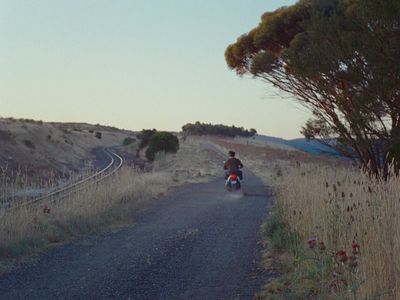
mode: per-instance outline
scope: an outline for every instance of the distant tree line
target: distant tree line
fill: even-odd
[[[256,135],[257,131],[253,128],[249,130],[242,128],[244,127],[228,126],[220,124],[215,125],[211,124],[197,122],[193,124],[189,123],[183,126],[182,129],[183,134],[188,135],[212,135],[230,137],[234,137],[238,136],[243,137],[252,137]]]

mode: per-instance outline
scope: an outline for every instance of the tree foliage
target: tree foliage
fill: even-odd
[[[182,127],[182,132],[186,135],[213,135],[231,137],[239,136],[244,137],[251,137],[257,134],[257,131],[253,128],[249,130],[242,128],[244,127],[228,126],[220,124],[216,125],[197,122],[193,124],[189,123]]]
[[[265,13],[257,27],[237,39],[236,43],[229,45],[225,53],[227,64],[240,75],[252,74],[293,95],[313,113],[313,119],[306,123],[301,132],[308,138],[319,138],[329,144],[334,140],[334,146],[348,156],[355,154],[361,163],[372,173],[377,173],[382,170],[387,173],[389,163],[394,162],[397,172],[400,167],[400,67],[398,63],[400,56],[400,0],[302,0],[294,5],[281,8],[273,12]]]
[[[158,131],[155,129],[144,129],[138,134],[138,138],[140,139],[139,149],[142,149],[149,145],[149,144],[151,137]]]
[[[147,159],[150,161],[154,161],[156,153],[160,152],[171,153],[176,153],[179,148],[179,141],[177,137],[173,134],[168,132],[159,132],[155,129],[143,129],[139,135],[138,133],[138,138],[141,140],[139,145],[139,149],[143,149],[147,147],[145,154]]]
[[[167,132],[155,132],[151,137],[149,141],[148,147],[146,151],[146,156],[149,161],[154,161],[156,153],[160,152],[171,153],[175,153],[178,151],[179,147],[179,141],[177,137],[171,133]]]
[[[122,144],[123,146],[127,146],[137,141],[136,140],[136,139],[132,137],[125,137],[123,140]]]

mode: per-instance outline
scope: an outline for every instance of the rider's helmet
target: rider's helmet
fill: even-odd
[[[235,152],[231,150],[230,152],[229,150],[229,156],[231,157],[235,157]]]

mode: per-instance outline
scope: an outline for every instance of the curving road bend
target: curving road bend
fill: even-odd
[[[78,241],[56,248],[41,256],[34,264],[22,266],[11,273],[0,277],[0,299],[252,299],[266,279],[260,264],[262,247],[260,241],[260,226],[266,217],[268,200],[262,182],[248,171],[245,172],[244,194],[230,194],[224,190],[222,178],[205,184],[198,184],[182,187],[173,194],[159,201],[138,215],[136,224],[119,230],[100,235],[87,237]]]

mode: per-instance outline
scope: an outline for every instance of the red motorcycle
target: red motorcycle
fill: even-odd
[[[236,172],[230,172],[225,184],[227,189],[229,192],[236,191],[241,189],[241,181],[238,173]]]

